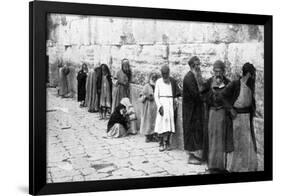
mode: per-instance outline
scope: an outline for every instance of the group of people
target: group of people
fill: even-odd
[[[179,97],[182,96],[182,119],[184,148],[187,153],[188,160],[188,164],[198,164],[207,163],[209,173],[237,172],[246,171],[253,171],[257,170],[257,150],[253,124],[253,118],[255,114],[255,81],[256,69],[251,63],[245,63],[242,67],[242,75],[236,80],[232,81],[225,76],[225,63],[219,60],[215,61],[213,65],[213,76],[206,80],[203,79],[200,68],[201,64],[200,59],[196,56],[192,56],[188,62],[190,70],[185,76],[183,82],[183,89],[180,89],[175,79],[170,76],[170,70],[168,65],[161,66],[161,78],[155,72],[150,73],[147,83],[143,87],[142,91],[139,96],[139,100],[142,104],[142,109],[140,129],[140,133],[145,135],[145,142],[159,142],[159,152],[171,150],[171,136],[176,133],[177,116],[179,107]],[[122,137],[128,134],[136,134],[136,115],[130,99],[130,84],[132,77],[132,73],[128,59],[123,59],[121,63],[121,69],[112,77],[108,65],[104,64],[89,72],[85,63],[77,74],[78,88],[78,99],[81,107],[88,107],[89,112],[100,112],[101,119],[105,119],[109,118],[107,129],[107,135],[110,137]]]
[[[190,164],[200,164],[205,161],[208,163],[208,172],[213,173],[257,171],[257,151],[255,135],[253,124],[253,118],[255,114],[255,85],[256,69],[251,63],[245,63],[242,67],[242,75],[236,80],[230,81],[225,75],[225,64],[219,60],[215,61],[213,65],[213,76],[206,81],[203,81],[200,70],[201,63],[199,58],[195,56],[189,60],[190,71],[184,76],[183,87],[183,98],[182,107],[183,115],[184,147],[188,154]]]

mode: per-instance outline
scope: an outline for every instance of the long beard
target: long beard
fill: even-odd
[[[255,92],[255,79],[251,78],[249,78],[247,82],[247,86],[251,89],[254,94]]]

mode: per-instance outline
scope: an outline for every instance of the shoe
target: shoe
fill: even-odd
[[[159,150],[161,152],[165,151],[165,149],[164,145],[160,145]]]
[[[166,143],[165,146],[165,150],[167,151],[171,151],[172,149],[170,145],[171,144]]]
[[[147,134],[145,137],[145,142],[147,143],[151,142],[150,138]]]
[[[188,161],[188,164],[199,165],[203,164],[202,163],[200,159],[196,157],[192,154],[191,153]]]

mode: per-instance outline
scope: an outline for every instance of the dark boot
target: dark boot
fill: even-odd
[[[189,157],[188,164],[199,165],[201,165],[202,161],[201,163],[201,160],[192,154],[190,154]]]
[[[145,135],[145,142],[147,143],[151,142],[151,136],[149,135]]]
[[[164,143],[164,138],[162,137],[158,138],[160,139],[159,146],[159,151],[161,152],[165,150]]]
[[[168,140],[166,141],[165,142],[165,150],[169,151],[172,150],[170,145],[170,141]]]

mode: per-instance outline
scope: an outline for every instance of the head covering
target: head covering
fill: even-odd
[[[193,58],[192,56],[188,62],[189,66],[191,67],[189,68],[194,68],[194,62],[196,61],[200,61],[200,60],[197,56],[193,56]]]
[[[135,120],[137,119],[136,116],[134,108],[129,99],[130,98],[124,97],[126,98],[122,98],[122,101],[121,99],[120,104],[124,105],[126,107],[127,113],[125,114],[129,115],[129,119],[131,120]]]
[[[219,60],[215,61],[213,65],[213,69],[220,68],[220,69],[225,70],[225,65],[223,61]]]
[[[161,73],[168,73],[170,70],[169,66],[167,65],[163,65],[161,68]]]
[[[125,128],[126,130],[127,128],[127,124],[126,117],[122,116],[120,112],[121,109],[125,109],[127,107],[123,106],[125,105],[119,104],[115,109],[108,122],[107,128],[107,132],[111,131],[110,130],[114,125],[116,123],[122,124]]]
[[[253,64],[252,64],[248,62],[244,64],[242,68],[243,75],[247,75],[245,74],[249,73],[253,75],[255,73],[256,69]]]
[[[129,107],[133,106],[132,105],[129,99],[130,98],[124,97],[126,98],[122,98],[120,102],[120,104],[124,105],[128,111]]]
[[[152,78],[156,81],[157,79],[157,73],[153,72],[151,72],[148,76],[147,80],[148,84]]]

